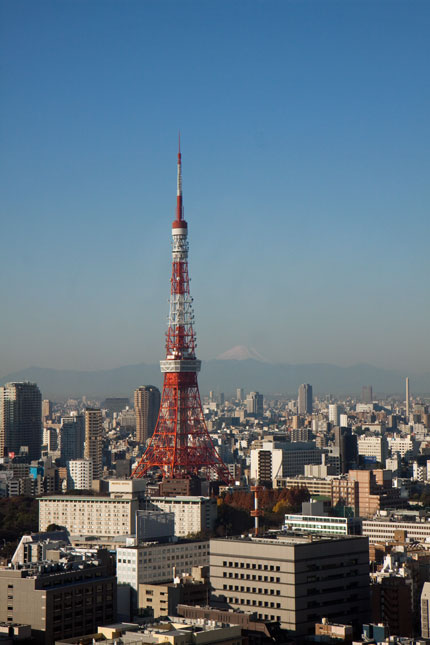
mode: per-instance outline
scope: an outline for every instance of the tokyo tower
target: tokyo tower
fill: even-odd
[[[188,226],[184,218],[182,191],[182,176],[181,153],[179,145],[177,168],[177,194],[176,217],[172,224],[172,272],[168,329],[166,335],[166,359],[160,361],[161,371],[164,375],[164,383],[159,414],[154,433],[144,454],[132,473],[132,477],[139,478],[159,472],[163,478],[188,478],[194,476],[203,476],[230,484],[232,479],[228,470],[218,454],[207,429],[202,409],[196,373],[200,371],[201,363],[195,356],[196,339],[193,327],[194,316],[189,284],[188,261]]]

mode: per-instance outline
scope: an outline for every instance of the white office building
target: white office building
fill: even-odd
[[[369,459],[373,459],[385,466],[386,460],[388,456],[388,444],[385,436],[371,436],[367,437],[360,437],[358,440],[358,454]]]
[[[203,541],[179,542],[167,543],[148,542],[133,546],[119,547],[117,551],[117,579],[119,584],[127,584],[138,593],[138,584],[156,583],[172,581],[175,576],[184,573],[190,574],[193,566],[209,566],[209,541]]]

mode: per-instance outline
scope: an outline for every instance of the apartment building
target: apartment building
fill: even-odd
[[[217,503],[215,498],[192,496],[178,496],[174,497],[151,497],[151,506],[162,511],[173,513],[175,521],[175,535],[179,537],[185,537],[205,531],[209,531],[214,528],[217,515]]]
[[[358,627],[368,619],[369,599],[369,554],[367,538],[353,536],[337,537],[297,536],[288,534],[272,538],[236,537],[210,540],[210,578],[213,590],[213,601],[224,607],[254,613],[261,619],[279,621],[282,628],[294,631],[298,635],[314,634],[315,624],[324,617],[332,621],[353,623]]]

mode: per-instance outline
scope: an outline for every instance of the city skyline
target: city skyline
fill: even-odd
[[[427,341],[429,306],[421,294],[426,293],[428,217],[428,126],[429,90],[421,80],[427,76],[429,7],[427,3],[256,2],[251,11],[239,3],[130,3],[120,9],[115,3],[45,3],[39,6],[26,1],[2,3],[2,24],[6,26],[0,46],[4,95],[0,111],[4,152],[0,160],[3,201],[3,307],[0,376],[31,366],[92,370],[139,363],[156,363],[163,355],[162,329],[166,329],[169,266],[166,236],[174,212],[172,160],[180,127],[187,161],[185,215],[192,225],[191,243],[199,358],[208,360],[239,344],[253,347],[270,362],[354,364],[360,362],[408,371],[425,372],[430,358]]]

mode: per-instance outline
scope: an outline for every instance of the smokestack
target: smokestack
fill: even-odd
[[[409,422],[409,400],[410,396],[409,391],[409,377],[406,377],[406,420],[408,424]]]

